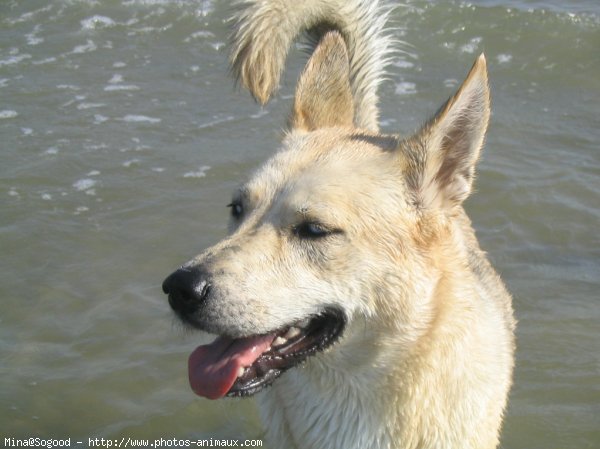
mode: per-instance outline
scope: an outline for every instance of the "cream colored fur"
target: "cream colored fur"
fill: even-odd
[[[391,49],[392,39],[383,32],[391,8],[376,1],[336,0],[278,0],[272,1],[238,0],[238,13],[233,17],[235,24],[232,39],[231,61],[234,72],[244,87],[248,88],[258,101],[264,104],[276,89],[283,70],[288,48],[301,31],[307,31],[313,44],[317,43],[324,30],[331,29],[339,30],[344,36],[350,55],[350,79],[356,114],[354,124],[361,128],[378,131],[377,87],[382,80]]]
[[[489,95],[485,57],[479,57],[460,89],[418,133],[410,138],[377,134],[377,92],[390,42],[383,34],[386,8],[367,0],[248,0],[241,2],[235,21],[232,62],[240,81],[263,103],[277,86],[289,45],[304,29],[311,29],[317,46],[300,79],[282,149],[233,194],[242,214],[231,221],[231,235],[186,264],[210,266],[212,283],[219,288],[204,309],[208,331],[241,337],[271,332],[331,306],[343,310],[349,322],[338,344],[286,373],[259,396],[266,438],[272,449],[361,449],[392,448],[489,449],[496,448],[513,370],[514,322],[510,296],[480,248],[461,203],[470,193],[489,118]],[[319,239],[301,239],[293,231],[299,223],[309,221],[336,232]]]

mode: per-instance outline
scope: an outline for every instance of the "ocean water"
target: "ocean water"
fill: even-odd
[[[69,438],[87,448],[90,438],[166,438],[262,438],[253,400],[208,401],[194,397],[187,383],[187,356],[205,337],[185,330],[172,316],[159,284],[172,269],[224,236],[231,189],[276,149],[298,73],[306,57],[293,51],[280,93],[263,109],[255,104],[247,93],[236,88],[227,70],[228,3],[206,0],[55,0],[0,1],[0,438]],[[493,115],[475,194],[466,204],[484,247],[513,294],[518,325],[517,365],[500,447],[508,449],[591,449],[600,447],[600,11],[599,1],[481,1],[465,2],[410,1],[391,16],[396,38],[404,42],[389,68],[389,78],[381,87],[383,130],[410,134],[455,90],[480,51],[487,55],[493,98]]]

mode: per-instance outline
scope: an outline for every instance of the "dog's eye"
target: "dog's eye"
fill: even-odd
[[[331,234],[340,231],[333,231],[329,229],[321,224],[316,222],[304,222],[294,227],[294,231],[295,235],[301,238],[308,239],[316,239],[320,238],[325,237]]]
[[[226,206],[231,209],[231,213],[232,217],[236,219],[240,218],[243,213],[243,208],[241,204],[236,202],[231,203]]]

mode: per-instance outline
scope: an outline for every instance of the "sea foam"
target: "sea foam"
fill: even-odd
[[[115,21],[109,17],[100,15],[95,15],[85,19],[80,22],[82,27],[82,29],[89,30],[105,28],[109,28],[116,25]]]

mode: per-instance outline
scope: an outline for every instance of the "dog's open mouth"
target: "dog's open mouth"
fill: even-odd
[[[211,343],[199,347],[191,354],[188,365],[190,385],[196,394],[212,399],[217,399],[226,395],[233,397],[253,395],[269,385],[286,370],[298,365],[308,357],[325,349],[337,341],[343,331],[346,321],[342,313],[333,309],[328,309],[323,313],[268,334],[235,339],[221,336]]]

